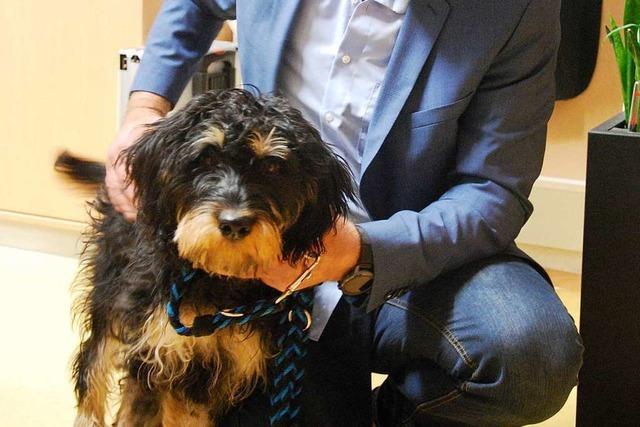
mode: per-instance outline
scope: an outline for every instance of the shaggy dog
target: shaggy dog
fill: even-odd
[[[135,223],[128,223],[111,205],[104,187],[99,185],[97,199],[90,203],[93,221],[89,231],[79,282],[82,291],[73,310],[81,318],[82,340],[72,366],[78,405],[76,426],[103,426],[109,394],[119,385],[121,399],[115,426],[210,426],[232,407],[252,393],[257,385],[267,385],[269,359],[278,352],[273,343],[274,322],[268,318],[222,329],[209,336],[179,336],[169,323],[165,308],[170,296],[170,286],[185,268],[202,272],[190,283],[181,305],[180,321],[189,326],[196,317],[279,295],[260,281],[234,279],[281,259],[294,263],[309,253],[322,253],[322,238],[347,211],[347,200],[353,197],[351,177],[344,162],[323,143],[318,132],[281,98],[265,96],[256,97],[241,89],[208,92],[192,100],[185,108],[150,126],[142,138],[122,155],[131,181],[135,184],[138,215]],[[104,179],[104,166],[65,154],[59,156],[56,168],[78,183],[98,185]]]

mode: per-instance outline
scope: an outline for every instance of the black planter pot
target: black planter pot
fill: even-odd
[[[578,390],[577,426],[640,426],[640,133],[632,133],[622,128],[623,116],[619,115],[589,131],[586,190],[580,327],[585,346],[584,364],[580,374]]]

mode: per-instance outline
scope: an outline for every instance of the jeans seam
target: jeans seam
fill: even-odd
[[[389,303],[388,304],[407,311],[420,318],[437,331],[451,344],[463,361],[468,367],[475,371],[477,366],[475,362],[471,358],[461,343],[457,339],[451,330],[450,330],[445,326],[441,326],[423,314],[412,309],[403,303],[398,299],[393,299],[386,302]]]

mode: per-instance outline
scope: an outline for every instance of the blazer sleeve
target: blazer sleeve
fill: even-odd
[[[148,37],[143,57],[130,91],[144,91],[151,92],[166,98],[175,105],[191,76],[198,61],[208,50],[214,38],[220,30],[224,20],[235,19],[235,0],[165,0],[155,20]]]
[[[388,219],[359,224],[360,231],[372,246],[375,275],[367,303],[367,311],[372,310],[387,300],[418,284],[424,285],[443,273],[475,260],[502,252],[513,242],[533,210],[528,198],[534,182],[541,170],[546,139],[547,123],[552,112],[555,98],[555,65],[560,36],[559,0],[531,0],[508,41],[499,52],[483,78],[467,109],[459,120],[455,168],[451,171],[452,185],[439,199],[419,212],[401,210]]]

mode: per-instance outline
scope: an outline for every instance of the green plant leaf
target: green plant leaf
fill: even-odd
[[[638,30],[635,31],[631,30],[627,30],[627,37],[625,41],[629,51],[633,59],[635,70],[634,78],[636,81],[640,81],[640,45],[638,42]],[[629,94],[631,99],[631,103],[633,103],[633,94],[635,85],[629,90]],[[627,123],[633,121],[631,117],[627,117]],[[628,110],[634,110],[631,106]],[[626,115],[630,116],[631,111]],[[637,119],[635,122],[637,123]]]
[[[624,25],[631,24],[640,24],[640,0],[625,0],[624,21]]]
[[[634,63],[635,69],[634,80],[640,80],[640,47],[637,42],[637,34],[630,30],[626,32],[625,46],[626,44],[627,49],[631,54]]]
[[[632,96],[636,75],[636,61],[635,57],[637,56],[636,47],[634,43],[633,31],[627,30],[624,37],[625,45],[625,49],[627,53],[626,58],[626,74],[625,72],[626,81],[624,85],[625,112],[625,116],[628,124],[631,107]]]
[[[621,27],[618,27],[614,18],[610,18],[611,29],[607,28],[607,35],[610,42],[612,43],[621,79],[622,90],[625,114],[625,117],[628,121],[628,115],[630,110],[631,92],[634,86],[629,87],[629,80],[628,75],[631,70],[631,76],[634,76],[634,70],[629,69],[634,65],[630,54],[625,47],[622,38]]]
[[[628,123],[631,106],[632,96],[635,81],[640,81],[640,0],[625,0],[624,15],[622,26],[618,26],[615,19],[611,18],[610,23],[611,29],[607,28],[607,37],[612,44],[617,64],[621,79],[625,114],[625,117]]]
[[[636,69],[640,63],[640,47],[636,42],[636,33],[630,29],[625,32],[625,37],[624,41],[627,52],[629,53]],[[636,81],[638,76],[634,73],[633,77]]]
[[[617,33],[630,28],[636,28],[640,27],[640,25],[636,24],[628,24],[621,27],[616,27],[616,28],[612,30],[607,27],[605,27],[607,32],[607,37],[609,37],[616,33]]]

